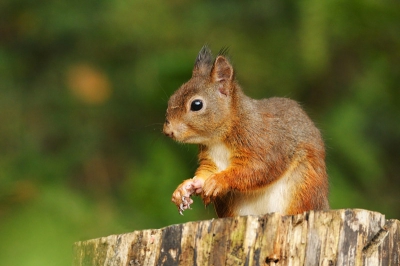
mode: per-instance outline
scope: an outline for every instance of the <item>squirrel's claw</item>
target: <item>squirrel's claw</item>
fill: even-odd
[[[196,180],[192,179],[188,179],[183,182],[175,191],[172,196],[172,201],[177,207],[180,214],[183,215],[183,211],[187,209],[191,209],[190,205],[194,202],[191,198],[192,195],[196,195],[201,190],[202,184],[202,183]]]
[[[219,194],[218,193],[208,194],[203,193],[201,196],[204,204],[206,205],[204,206],[207,206],[215,201],[216,198]]]
[[[190,205],[194,202],[193,201],[190,197],[182,196],[181,200],[183,201],[179,204],[178,210],[181,215],[183,215],[183,211],[187,209],[191,209]]]
[[[222,195],[226,193],[227,189],[227,187],[222,186],[227,182],[223,182],[219,181],[219,179],[218,175],[214,175],[206,180],[204,184],[201,196],[203,200],[203,201],[206,206],[213,202],[217,197]]]

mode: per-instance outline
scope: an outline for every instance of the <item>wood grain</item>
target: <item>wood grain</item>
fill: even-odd
[[[275,213],[259,216],[247,216],[201,221],[169,226],[161,229],[146,230],[78,242],[74,244],[74,266],[93,265],[199,265],[350,265],[400,265],[399,257],[400,245],[400,220],[386,220],[384,215],[376,212],[358,209],[344,209],[327,211],[312,211],[292,216],[285,216]]]

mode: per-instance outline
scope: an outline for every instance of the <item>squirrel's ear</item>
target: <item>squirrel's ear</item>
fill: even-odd
[[[220,55],[216,59],[212,68],[211,73],[211,78],[213,82],[228,82],[233,81],[234,77],[234,73],[233,68],[229,62],[225,57]]]
[[[208,47],[207,45],[204,45],[200,51],[196,59],[194,67],[192,74],[192,76],[201,75],[209,75],[212,64],[213,58],[211,51]]]

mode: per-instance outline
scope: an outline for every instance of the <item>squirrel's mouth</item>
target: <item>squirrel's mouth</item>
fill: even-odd
[[[180,138],[181,134],[180,135],[176,127],[176,126],[167,119],[166,120],[163,127],[163,134],[167,136],[176,141],[181,142],[182,142],[181,137]]]
[[[199,144],[203,144],[207,143],[208,139],[200,134],[195,130],[188,126],[183,123],[176,123],[169,121],[171,120],[166,119],[166,120],[163,127],[163,134],[169,137],[175,141],[182,143]]]
[[[164,135],[165,135],[173,139],[175,139],[175,134],[170,122],[167,120],[166,120],[163,127],[163,131]]]

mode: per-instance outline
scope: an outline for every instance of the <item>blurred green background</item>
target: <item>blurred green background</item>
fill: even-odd
[[[203,44],[208,43],[215,53],[223,46],[229,46],[231,58],[239,81],[247,94],[255,98],[285,96],[299,101],[322,131],[327,147],[327,162],[331,188],[331,208],[363,208],[382,212],[389,218],[400,218],[399,188],[400,184],[400,1],[321,1],[315,0],[293,1],[219,1],[91,0],[48,1],[2,0],[0,4],[0,238],[1,265],[71,265],[72,242],[147,228],[158,228],[177,223],[214,217],[213,208],[205,209],[197,197],[194,209],[180,216],[170,200],[171,194],[181,180],[192,177],[196,167],[196,146],[175,143],[160,133],[168,98],[179,86],[190,78],[195,57]]]

